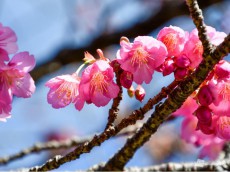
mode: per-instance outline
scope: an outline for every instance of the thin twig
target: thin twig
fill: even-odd
[[[119,64],[118,63],[113,65],[117,65],[114,67],[116,76],[116,82],[119,87],[119,89],[120,89],[117,97],[113,99],[113,103],[109,111],[108,122],[105,128],[106,131],[108,128],[113,126],[115,124],[113,124],[117,117],[117,115],[119,111],[118,107],[122,99],[122,92],[123,94],[122,87],[120,81],[120,76],[122,72],[122,69],[121,69]]]
[[[172,91],[177,85],[179,83],[176,81],[174,81],[167,87],[162,88],[162,91],[157,95],[153,98],[148,101],[146,105],[138,110],[133,111],[131,115],[126,118],[123,119],[117,126],[109,128],[99,135],[95,135],[91,141],[85,143],[80,145],[73,150],[73,151],[64,156],[57,156],[52,159],[48,160],[46,163],[41,166],[39,166],[33,167],[28,170],[32,171],[46,171],[54,169],[56,169],[61,165],[67,162],[69,162],[76,159],[80,157],[81,154],[90,152],[95,146],[99,146],[106,140],[114,136],[127,126],[135,124],[137,120],[139,120],[143,119],[145,113],[152,109],[155,104],[156,104],[168,95],[168,92]]]
[[[36,144],[17,153],[12,155],[0,158],[0,165],[8,164],[8,163],[18,159],[21,158],[25,157],[27,155],[34,153],[38,153],[42,151],[51,150],[63,149],[67,149],[83,144],[88,141],[92,140],[93,137],[91,136],[82,138],[78,137],[74,137],[70,139],[63,141],[50,141],[43,143],[36,143]],[[137,129],[139,129],[142,125],[142,123],[135,123],[137,124],[133,125],[127,127],[117,134],[116,137],[120,137],[130,135],[135,133]]]

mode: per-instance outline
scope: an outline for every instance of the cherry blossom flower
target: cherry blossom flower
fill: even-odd
[[[159,31],[161,32],[158,33],[157,39],[164,43],[166,46],[168,51],[168,55],[169,57],[173,56],[177,56],[180,55],[180,54],[183,49],[188,37],[188,32],[186,32],[182,29],[178,27],[174,26],[168,26],[170,27],[165,27]]]
[[[6,117],[10,117],[11,105],[13,97],[13,95],[20,97],[26,98],[30,97],[35,90],[35,87],[34,82],[32,78],[28,72],[29,72],[33,69],[35,65],[35,61],[34,57],[27,52],[22,52],[14,55],[12,59],[8,62],[8,64],[3,63],[0,65],[0,116],[0,120],[4,121]]]
[[[182,53],[181,53],[189,58],[191,63],[190,66],[191,68],[195,68],[199,65],[202,60],[203,48],[201,41],[199,40],[198,33],[197,29],[195,29],[189,34],[189,38],[184,47],[184,49]],[[227,35],[223,32],[219,32],[217,31],[213,28],[209,26],[207,26],[207,33],[212,44],[216,45],[216,46],[220,44],[224,39]]]
[[[92,103],[96,105],[98,107],[107,105],[111,99],[117,97],[119,91],[119,87],[115,84],[113,80],[114,76],[113,68],[111,67],[107,61],[103,60],[97,60],[97,61],[90,65],[83,71],[80,84],[79,87],[79,96],[76,97],[75,104],[76,109],[81,110],[83,107],[85,102],[89,104]]]
[[[155,69],[161,65],[164,61],[167,55],[167,50],[164,44],[161,42],[149,36],[139,36],[135,38],[133,43],[128,42],[124,40],[123,40],[119,43],[121,44],[121,48],[117,53],[117,61],[122,65],[120,65],[122,69],[129,72],[133,74],[133,81],[137,83],[137,84],[141,84],[144,82],[148,84],[151,80]]]
[[[62,108],[74,102],[75,98],[79,95],[78,87],[80,82],[80,79],[75,73],[71,75],[64,75],[58,76],[49,80],[45,85],[50,88],[50,89],[47,96],[48,103],[52,105],[53,108]]]

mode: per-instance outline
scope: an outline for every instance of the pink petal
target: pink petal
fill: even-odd
[[[91,98],[92,102],[93,103],[98,107],[107,105],[108,103],[111,99],[106,97],[102,94],[99,92],[97,92],[95,91]]]
[[[17,39],[16,35],[12,29],[8,27],[3,27],[3,26],[0,22],[0,48],[1,48],[8,52],[7,53],[11,54],[16,52],[18,49],[18,47],[16,43]]]
[[[20,78],[18,78],[14,79],[14,81],[12,87],[12,91],[15,96],[20,97],[26,98],[31,97],[31,96],[34,92],[36,87],[35,86],[34,81],[30,75],[30,74],[26,73],[24,77]]]
[[[24,72],[29,72],[34,68],[35,64],[35,59],[33,55],[29,55],[29,53],[27,52],[20,52],[22,53],[17,53],[12,59],[9,63],[8,65],[14,67],[16,69],[20,70]]]

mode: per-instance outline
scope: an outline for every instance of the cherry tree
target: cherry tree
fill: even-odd
[[[108,112],[108,121],[103,132],[86,139],[76,138],[65,141],[53,141],[37,145],[10,156],[0,158],[0,164],[4,164],[32,153],[50,149],[75,148],[63,156],[57,155],[40,166],[32,167],[26,171],[47,171],[59,168],[63,164],[78,159],[83,153],[89,153],[94,147],[99,146],[108,139],[117,136],[132,133],[132,137],[128,138],[124,146],[105,163],[95,164],[90,170],[110,171],[115,170],[135,170],[135,168],[126,168],[125,166],[132,158],[138,149],[144,145],[163,123],[172,118],[183,117],[181,136],[185,141],[201,148],[199,156],[201,158],[208,156],[213,162],[172,164],[172,163],[143,168],[143,170],[166,170],[170,171],[183,170],[230,170],[229,161],[226,150],[226,157],[218,160],[218,156],[223,149],[227,149],[227,144],[230,137],[230,63],[223,58],[230,53],[230,39],[229,35],[205,24],[203,15],[196,0],[185,0],[195,27],[191,32],[186,31],[179,27],[170,25],[161,29],[155,38],[151,36],[140,36],[137,32],[133,41],[129,40],[128,35],[123,36],[117,41],[121,45],[111,61],[100,48],[96,50],[97,56],[85,51],[82,65],[73,73],[60,75],[49,79],[44,85],[50,89],[47,95],[47,102],[55,109],[64,108],[72,103],[77,111],[81,111],[85,104],[92,104],[101,109],[112,101],[112,105]],[[1,24],[0,31],[0,121],[6,121],[11,119],[12,102],[15,97],[29,98],[35,91],[34,81],[30,74],[36,79],[40,77],[40,72],[36,75],[31,72],[35,66],[35,57],[27,52],[18,52],[17,39],[16,35],[12,29]],[[161,72],[163,77],[174,74],[174,81],[164,88],[155,96],[151,98],[141,107],[133,111],[126,117],[115,123],[119,115],[119,106],[122,102],[122,94],[126,90],[130,98],[134,97],[142,103],[148,91],[143,88],[143,84],[151,84],[155,72]],[[137,121],[144,119],[146,113],[153,110],[147,121],[138,126]],[[38,67],[34,71],[42,69]]]

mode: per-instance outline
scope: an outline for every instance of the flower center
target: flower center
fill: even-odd
[[[175,34],[171,33],[166,35],[165,35],[162,40],[162,41],[166,46],[169,51],[170,51],[174,50],[176,46],[178,41],[177,42],[177,38]]]
[[[219,95],[224,99],[222,100],[230,101],[230,83],[226,83],[222,88],[219,93]]]
[[[137,64],[139,68],[144,64],[147,64],[148,60],[148,59],[150,56],[148,52],[146,51],[141,47],[140,47],[136,49],[131,59],[131,63],[133,66]]]
[[[93,76],[90,82],[91,88],[92,89],[95,91],[101,92],[101,93],[105,91],[106,93],[107,91],[108,82],[106,80],[106,76],[104,75],[100,72],[96,72]]]
[[[66,82],[62,84],[55,92],[57,96],[57,98],[61,101],[66,105],[70,103],[71,101],[72,103],[72,99],[75,91],[73,87],[73,83],[68,83]]]

